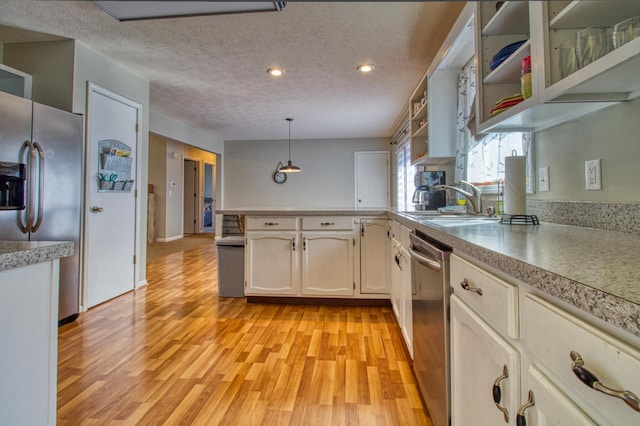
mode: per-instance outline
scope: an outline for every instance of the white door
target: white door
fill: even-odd
[[[385,151],[373,151],[369,152],[355,152],[355,206],[359,209],[374,209],[381,208],[386,209],[389,204],[389,152]]]
[[[451,338],[451,426],[478,425],[476,426],[495,426],[513,424],[520,399],[520,354],[478,316],[463,302],[457,296],[453,295],[450,302],[451,322],[450,328]],[[498,405],[506,409],[506,415],[499,409]]]
[[[389,279],[390,275],[387,266],[387,250],[389,249],[387,233],[388,229],[388,219],[369,219],[361,221],[361,234],[360,238],[361,250],[361,280],[360,289],[362,294],[389,294]]]
[[[87,173],[85,217],[85,309],[89,308],[136,288],[134,271],[136,206],[135,198],[138,135],[137,128],[141,106],[127,99],[90,83],[89,89],[87,113]],[[119,146],[120,153],[115,147],[107,153],[108,146]],[[107,162],[113,164],[107,167]]]
[[[196,214],[199,210],[197,207],[197,198],[198,187],[197,183],[198,173],[197,164],[194,160],[185,159],[184,164],[183,183],[184,181],[183,198],[183,222],[184,220],[183,231],[183,235],[191,234],[195,234],[197,225]]]
[[[246,237],[245,256],[245,291],[246,295],[257,294],[270,294],[291,295],[297,293],[298,259],[296,241],[296,232],[290,231],[282,231],[278,232],[249,232]]]
[[[302,234],[302,293],[306,295],[326,295],[330,296],[341,295],[354,295],[354,280],[353,231],[337,232],[306,232]]]

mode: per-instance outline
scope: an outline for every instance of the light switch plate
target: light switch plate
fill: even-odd
[[[585,161],[585,174],[586,190],[602,190],[601,175],[601,159],[596,159],[592,160]]]
[[[538,169],[538,188],[539,192],[549,192],[550,190],[549,173],[549,168],[547,165],[546,167],[542,167]]]

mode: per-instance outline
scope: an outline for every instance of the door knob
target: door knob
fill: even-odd
[[[103,212],[103,207],[96,206],[92,206],[90,209],[92,213],[99,213]]]

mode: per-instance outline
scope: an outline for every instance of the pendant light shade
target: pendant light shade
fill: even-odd
[[[291,173],[296,173],[301,171],[302,170],[298,167],[292,164],[291,157],[291,123],[293,120],[293,118],[286,118],[286,119],[289,123],[289,136],[288,140],[289,150],[289,157],[287,165],[280,168],[279,170],[280,172]]]

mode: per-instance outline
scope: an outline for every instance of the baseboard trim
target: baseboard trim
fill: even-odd
[[[183,236],[179,235],[178,236],[174,236],[165,238],[157,238],[156,242],[168,242],[177,240],[183,238]]]
[[[247,296],[247,303],[259,303],[282,304],[307,305],[318,305],[341,306],[370,306],[391,307],[391,301],[388,299],[364,299],[328,298],[291,297],[272,296]]]

